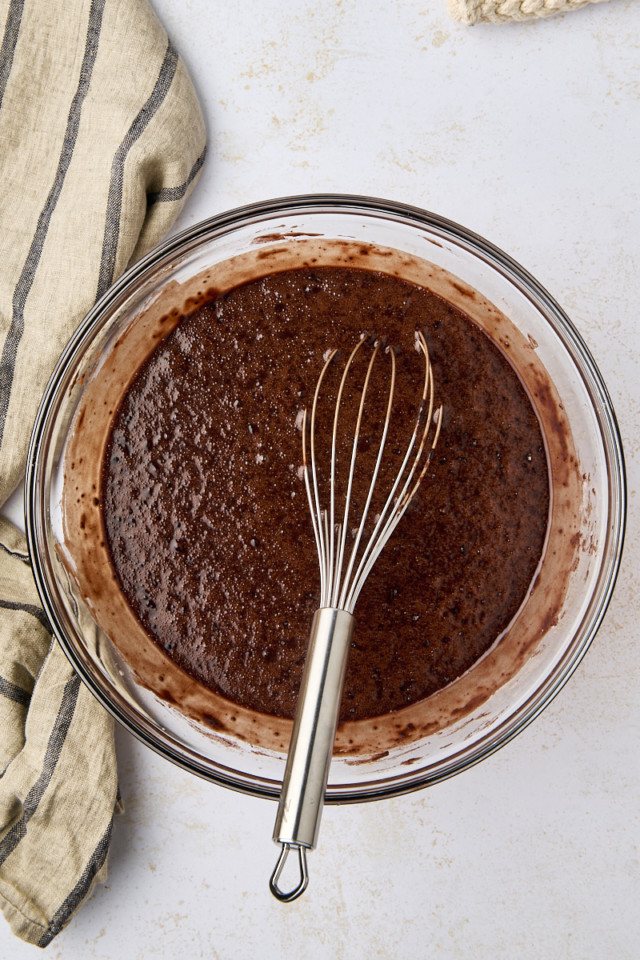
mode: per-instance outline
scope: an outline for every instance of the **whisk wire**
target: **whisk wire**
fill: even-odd
[[[351,574],[354,566],[370,506],[386,443],[395,388],[396,370],[395,352],[391,346],[388,351],[391,358],[391,378],[385,418],[377,456],[362,516],[350,557],[349,565],[344,579],[339,606],[344,609],[350,609],[348,598],[348,586],[351,581]],[[355,471],[356,447],[354,443],[353,460],[351,470],[351,480]],[[376,346],[369,368],[368,377],[377,352],[378,346]],[[361,401],[361,412],[364,405],[364,391]],[[365,555],[370,547],[370,540],[365,549]]]
[[[310,473],[308,467],[306,445],[307,423],[307,410],[305,409],[303,415],[302,431],[303,431],[302,441],[303,461],[303,474],[307,496],[309,503],[312,522],[319,564],[321,603],[325,593],[325,584],[326,574],[323,561],[322,539],[319,525],[313,505],[314,500],[310,482]]]
[[[333,551],[335,491],[335,481],[337,450],[338,424],[344,388],[350,368],[358,352],[367,340],[362,337],[351,353],[345,366],[341,380],[336,403],[333,424],[330,487],[332,534],[332,542],[331,546]],[[336,565],[332,568],[334,576],[330,593],[330,605],[337,606],[337,591],[340,581],[346,536],[348,528],[348,519],[353,473],[353,468],[349,475],[344,518],[341,525],[341,532]],[[369,363],[361,400],[355,434],[353,462],[358,439],[364,400],[373,361],[377,352],[377,347]]]
[[[328,559],[326,549],[328,538],[326,534],[326,521],[323,525],[322,519],[323,511],[320,504],[319,490],[317,474],[317,463],[315,455],[315,425],[318,401],[323,380],[331,362],[337,353],[337,349],[333,349],[330,354],[319,376],[313,400],[310,429],[310,441],[311,463],[315,508],[317,512],[318,528],[317,545],[318,543],[321,584],[321,594],[324,599],[322,606],[327,605],[327,600],[329,587],[328,578],[331,568],[328,564]],[[303,420],[303,444],[306,433],[306,415]],[[309,489],[307,484],[310,507],[312,514],[314,513],[314,506],[309,494]],[[306,478],[308,471],[306,463],[304,469]]]
[[[348,528],[348,516],[357,457],[360,432],[364,408],[372,370],[380,345],[376,343],[368,366],[359,404],[358,416],[353,441],[345,507],[345,516],[342,533],[342,553],[344,556],[344,549]],[[369,493],[363,510],[361,519],[352,548],[346,573],[342,580],[345,585],[349,582],[352,569],[362,536],[373,490],[374,476],[369,489]],[[341,569],[334,585],[334,594],[337,599],[340,584]],[[339,608],[344,609],[344,587],[343,592],[336,604]]]
[[[436,427],[433,441],[424,464],[413,489],[401,506],[402,514],[405,510],[415,495],[430,464],[433,451],[435,449],[440,434],[441,424],[441,407],[436,413]],[[431,368],[429,368],[429,374],[430,382],[429,386],[430,392],[430,400],[428,412],[425,421],[425,427],[418,457],[418,461],[422,454],[433,416],[433,377]]]

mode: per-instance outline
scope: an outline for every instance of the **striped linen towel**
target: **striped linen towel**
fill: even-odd
[[[199,105],[183,63],[145,0],[0,0],[0,260],[0,507],[23,475],[30,430],[42,392],[62,347],[95,300],[131,262],[149,250],[169,229],[196,179],[204,158],[205,132]],[[119,805],[112,720],[79,680],[50,633],[34,587],[24,537],[5,520],[0,521],[0,907],[16,935],[43,947],[59,932],[95,884],[104,879],[113,815]]]
[[[608,0],[447,0],[447,6],[452,17],[466,24],[474,24],[484,21],[496,22],[519,21],[548,17],[561,13],[578,9],[592,3],[608,2]]]

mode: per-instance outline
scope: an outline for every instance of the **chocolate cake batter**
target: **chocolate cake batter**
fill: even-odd
[[[493,341],[461,311],[423,288],[384,274],[338,267],[283,271],[233,289],[184,318],[142,365],[115,414],[103,469],[101,503],[111,558],[124,593],[144,628],[185,671],[236,703],[276,716],[293,716],[312,615],[319,602],[318,563],[306,495],[300,475],[300,411],[310,404],[327,348],[350,350],[364,331],[386,338],[398,348],[398,383],[387,475],[392,476],[415,421],[422,372],[413,342],[416,329],[424,331],[433,363],[437,402],[443,405],[443,428],[431,467],[415,500],[370,575],[356,607],[356,628],[342,707],[343,720],[377,716],[425,698],[465,672],[498,638],[525,599],[543,550],[549,510],[548,467],[539,423],[518,376]],[[365,458],[388,387],[384,362],[376,379],[361,442]]]

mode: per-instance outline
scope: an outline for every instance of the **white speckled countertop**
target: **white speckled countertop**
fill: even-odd
[[[154,5],[191,70],[210,129],[210,153],[202,178],[176,228],[244,203],[296,193],[331,191],[379,196],[424,207],[469,227],[513,255],[551,291],[583,333],[609,386],[625,444],[629,484],[629,525],[622,572],[606,620],[578,672],[542,716],[510,745],[475,768],[432,789],[375,804],[326,809],[319,850],[312,854],[312,883],[305,897],[289,906],[276,903],[266,887],[277,850],[270,840],[276,806],[213,787],[168,764],[119,729],[120,782],[127,812],[116,821],[108,880],[46,951],[53,960],[184,958],[310,960],[508,960],[636,960],[640,954],[640,644],[637,639],[640,556],[638,487],[640,480],[640,2],[613,0],[544,22],[467,28],[449,20],[444,0],[343,0],[322,4],[301,0],[223,3],[209,0],[154,0]],[[15,941],[0,923],[0,958],[34,958],[36,949]]]

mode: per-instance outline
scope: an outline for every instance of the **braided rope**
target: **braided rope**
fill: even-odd
[[[447,0],[449,12],[453,18],[467,24],[473,24],[484,21],[497,22],[520,21],[551,16],[563,12],[574,10],[591,3],[609,2],[606,0]]]

